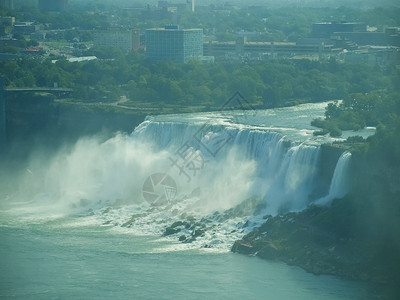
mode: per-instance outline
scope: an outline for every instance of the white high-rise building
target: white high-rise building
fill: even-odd
[[[170,60],[176,62],[180,62],[185,63],[192,59],[200,59],[203,55],[203,29],[184,29],[174,25],[171,25],[164,28],[155,28],[146,30],[146,49],[147,57],[152,61],[166,61]]]

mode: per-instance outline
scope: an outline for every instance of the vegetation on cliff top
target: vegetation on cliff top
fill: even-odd
[[[247,254],[256,255],[262,258],[279,260],[299,266],[308,271],[317,274],[331,274],[358,280],[369,281],[380,284],[384,291],[377,295],[395,299],[400,292],[398,286],[400,279],[400,237],[399,233],[400,223],[400,140],[398,136],[400,129],[400,116],[393,112],[386,121],[381,120],[375,135],[360,143],[353,144],[351,149],[353,154],[351,166],[351,191],[343,198],[334,200],[330,207],[312,206],[301,212],[275,216],[265,216],[265,223],[233,244],[232,251]]]
[[[62,58],[55,63],[48,59],[25,58],[18,60],[0,62],[0,75],[5,77],[8,87],[52,87],[56,81],[59,87],[72,88],[74,92],[73,98],[86,102],[115,102],[122,96],[127,96],[127,105],[160,107],[171,105],[177,108],[184,107],[198,107],[194,110],[210,110],[217,109],[238,90],[254,107],[265,108],[336,99],[342,99],[352,93],[369,93],[375,90],[382,90],[390,88],[389,92],[399,91],[399,87],[390,82],[397,76],[399,71],[393,67],[375,68],[361,64],[340,63],[332,59],[327,61],[291,60],[277,60],[250,62],[246,64],[233,62],[227,63],[204,64],[194,61],[187,64],[179,64],[168,62],[154,64],[146,60],[145,55],[139,51],[125,55],[120,53],[113,58],[71,63]],[[93,52],[89,54],[102,54]]]
[[[360,138],[349,138],[348,145],[352,153],[351,174],[351,191],[342,199],[335,199],[329,207],[312,206],[301,212],[272,217],[268,215],[264,224],[235,243],[232,250],[236,252],[258,255],[263,258],[276,259],[300,266],[306,270],[318,274],[333,274],[351,278],[389,284],[390,288],[389,297],[393,297],[399,292],[397,285],[400,280],[400,159],[400,96],[399,92],[375,91],[370,93],[347,95],[342,102],[332,103],[326,108],[326,120],[315,120],[313,124],[324,129],[322,133],[329,132],[334,135],[342,130],[355,130],[368,126],[377,126],[376,134],[366,139]]]
[[[357,131],[367,126],[371,126],[375,127],[381,125],[383,126],[400,114],[400,94],[398,91],[394,92],[384,91],[374,91],[370,93],[363,93],[349,94],[340,102],[330,103],[326,109],[325,116],[325,120],[317,119],[312,122],[312,125],[323,129],[314,133],[318,135],[330,133],[331,136],[339,136],[342,134],[342,130],[352,130]]]

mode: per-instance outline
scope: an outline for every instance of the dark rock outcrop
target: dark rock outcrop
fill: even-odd
[[[191,226],[189,223],[182,221],[176,221],[170,226],[165,229],[164,236],[166,236],[178,233],[182,231],[183,229],[188,228]]]
[[[271,260],[279,260],[291,265],[296,265],[311,273],[318,274],[331,274],[354,280],[368,281],[381,284],[394,284],[397,277],[392,273],[396,270],[391,268],[382,254],[377,251],[373,241],[369,241],[360,235],[355,221],[351,219],[355,216],[355,211],[349,199],[336,199],[330,208],[313,206],[299,213],[290,213],[275,217],[267,216],[265,223],[234,243],[231,250],[237,253],[252,255]],[[398,263],[393,256],[392,264]]]

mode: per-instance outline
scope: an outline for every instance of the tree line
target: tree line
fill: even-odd
[[[147,60],[143,52],[133,52],[126,55],[115,49],[95,49],[88,50],[87,55],[96,55],[104,59],[80,62],[69,62],[63,58],[53,63],[50,59],[33,58],[25,57],[20,60],[0,61],[0,75],[6,78],[8,87],[52,87],[56,81],[59,87],[74,89],[73,99],[82,102],[113,102],[126,95],[130,105],[161,106],[165,104],[178,106],[201,106],[203,110],[217,109],[236,91],[240,91],[253,106],[260,108],[267,108],[336,99],[345,99],[340,109],[349,104],[348,95],[356,93],[363,94],[378,90],[390,93],[399,91],[399,86],[393,83],[400,73],[394,66],[374,67],[364,64],[339,63],[334,58],[323,61],[299,60],[272,60],[243,63],[239,62],[219,62],[212,64],[203,64],[197,61],[181,64],[170,62],[152,63]]]

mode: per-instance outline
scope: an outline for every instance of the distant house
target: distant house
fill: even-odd
[[[36,46],[33,46],[29,47],[23,51],[21,52],[24,54],[30,55],[34,55],[34,56],[43,54],[44,52],[42,48]]]

